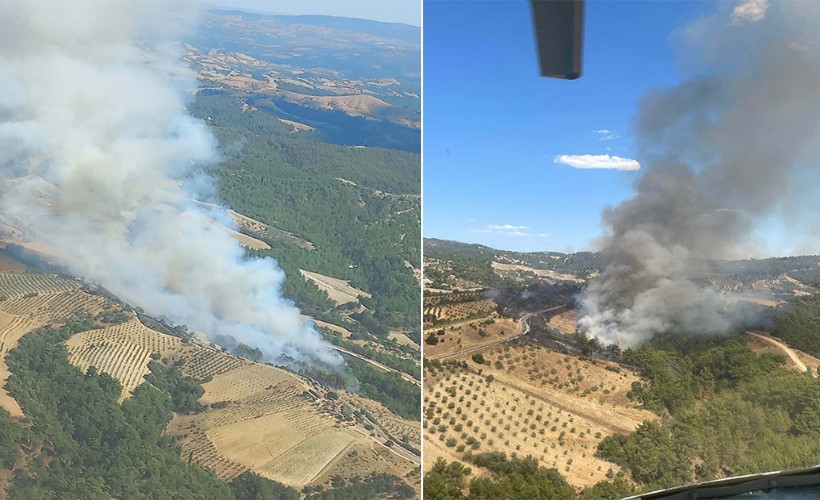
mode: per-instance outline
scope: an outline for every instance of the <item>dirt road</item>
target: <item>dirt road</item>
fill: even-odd
[[[800,360],[796,352],[785,344],[771,337],[758,333],[750,331],[745,331],[746,334],[759,338],[779,348],[791,359],[800,370],[804,372],[810,372],[809,368]],[[817,373],[812,375],[817,377]]]

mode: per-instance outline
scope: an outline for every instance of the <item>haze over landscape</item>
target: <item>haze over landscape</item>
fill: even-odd
[[[345,498],[349,496],[411,498],[419,492],[420,327],[418,321],[420,265],[420,29],[408,25],[320,15],[284,16],[176,2],[60,2],[52,5],[33,0],[0,4],[0,358],[0,498],[32,498],[46,494],[59,498],[248,498]]]
[[[4,220],[22,224],[35,240],[55,251],[60,262],[85,279],[98,282],[131,303],[213,337],[219,333],[260,349],[270,360],[284,355],[336,364],[341,360],[323,345],[318,334],[300,319],[298,309],[280,295],[284,276],[273,260],[244,258],[242,247],[225,231],[214,231],[209,217],[227,220],[227,213],[206,214],[193,200],[211,198],[212,183],[197,167],[217,159],[215,140],[203,124],[185,113],[185,89],[195,87],[193,79],[169,79],[169,71],[180,73],[181,61],[168,44],[183,32],[171,17],[157,24],[159,13],[176,12],[182,18],[193,14],[167,4],[137,2],[101,6],[92,16],[81,16],[82,22],[61,22],[76,15],[71,4],[41,12],[35,4],[20,4],[20,11],[3,14],[11,29],[3,31],[3,59],[8,61],[3,86],[7,119],[3,139],[3,173],[7,181],[3,195]],[[154,40],[154,47],[140,47],[137,40]],[[62,82],[57,91],[49,82],[56,77]]]

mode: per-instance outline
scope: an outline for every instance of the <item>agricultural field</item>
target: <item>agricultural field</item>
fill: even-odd
[[[3,387],[10,374],[5,362],[7,353],[16,347],[20,338],[55,319],[70,317],[80,310],[93,315],[98,313],[104,300],[79,290],[80,286],[78,282],[49,274],[19,273],[0,273],[0,331],[0,387]],[[12,417],[20,418],[24,415],[19,405],[4,389],[0,389],[0,406],[9,411]]]
[[[194,417],[186,415],[177,415],[169,427],[170,434],[179,436],[183,456],[190,455],[194,461],[212,469],[221,479],[230,480],[248,469],[281,483],[300,488],[309,484],[321,484],[332,477],[322,473],[347,455],[347,449],[358,444],[384,448],[378,438],[372,438],[344,415],[342,401],[325,399],[323,390],[290,372],[230,355],[219,350],[189,344],[169,357],[169,361],[184,359],[183,373],[202,381],[205,393],[199,400],[209,408]],[[363,470],[363,476],[383,468],[382,461],[369,460]],[[409,460],[400,460],[409,471],[415,466]],[[385,412],[390,413],[377,403],[361,398]],[[399,424],[384,418],[385,427]]]
[[[79,283],[73,280],[63,279],[56,275],[52,274],[16,273],[0,273],[0,292],[6,300],[23,297],[29,295],[33,297],[40,294],[47,294],[80,289]]]
[[[433,306],[425,309],[425,313],[434,316],[437,322],[450,322],[479,317],[483,317],[495,310],[498,307],[492,299],[484,299],[473,301],[456,303]]]
[[[399,441],[405,441],[417,449],[421,449],[421,437],[419,431],[419,422],[407,420],[395,414],[378,402],[362,397],[354,393],[346,392],[341,392],[340,397],[350,403],[353,407],[364,410],[370,414],[380,425],[384,431],[388,432],[392,437]]]
[[[144,377],[150,372],[148,365],[152,354],[167,355],[181,347],[181,339],[163,334],[147,328],[138,319],[134,318],[127,322],[107,328],[91,330],[74,335],[66,343],[70,362],[84,371],[93,366],[99,371],[110,375],[122,384],[121,401],[129,397],[133,390],[144,382]]]
[[[22,336],[38,328],[41,324],[19,316],[13,315],[0,311],[0,356],[2,359],[0,362],[0,385],[4,386],[6,381],[10,375],[8,368],[5,362],[5,358],[9,351],[15,347]],[[19,405],[4,389],[0,389],[0,406],[8,411],[14,419],[23,417],[22,411]]]
[[[561,281],[578,283],[582,283],[586,280],[571,274],[561,273],[553,270],[545,269],[539,269],[528,266],[521,263],[513,264],[503,263],[494,261],[490,264],[497,274],[502,277],[508,277],[522,282],[522,276],[536,276],[540,278],[544,278],[555,281]]]
[[[424,296],[423,312],[425,324],[431,326],[446,324],[451,324],[463,321],[491,316],[498,309],[498,305],[493,299],[488,297],[486,290],[473,290]]]
[[[209,468],[222,480],[230,480],[249,470],[276,481],[299,488],[309,484],[331,487],[331,479],[341,469],[348,469],[363,478],[375,472],[388,472],[404,478],[412,485],[418,483],[418,464],[386,446],[384,431],[419,448],[418,424],[407,421],[389,411],[379,403],[342,391],[343,397],[330,396],[316,384],[291,372],[229,354],[215,347],[165,334],[148,328],[131,312],[101,296],[85,292],[79,282],[52,275],[0,273],[0,353],[2,361],[22,336],[40,327],[69,317],[86,318],[92,328],[73,335],[65,342],[70,362],[82,370],[92,367],[115,378],[122,386],[121,401],[129,397],[134,389],[144,382],[152,359],[180,366],[182,374],[200,382],[205,392],[199,400],[205,409],[192,414],[175,414],[166,432],[178,438],[183,457]],[[19,405],[4,391],[0,391],[0,403],[15,419],[24,417]],[[368,431],[353,415],[365,410],[378,419],[378,429]],[[0,381],[6,381],[9,373],[4,361],[0,365]]]
[[[638,408],[627,395],[632,383],[640,380],[635,374],[615,364],[565,355],[533,344],[495,346],[481,352],[481,358],[467,356],[429,368],[425,378],[425,442],[435,451],[425,458],[425,470],[432,466],[434,457],[459,458],[466,452],[500,451],[521,457],[532,455],[542,466],[556,468],[572,486],[579,489],[611,477],[619,471],[619,467],[594,456],[598,443],[609,434],[631,432],[643,421],[657,418],[653,413]]]
[[[510,337],[520,330],[520,322],[509,318],[502,317],[493,312],[489,317],[449,326],[427,328],[425,336],[425,347],[424,353],[426,358],[434,358],[487,343]],[[431,334],[435,340],[435,344],[430,338]]]
[[[417,465],[403,458],[387,448],[372,441],[359,440],[353,442],[332,465],[328,467],[314,480],[312,484],[327,484],[335,475],[348,480],[356,478],[364,478],[372,472],[374,463],[378,463],[381,471],[391,474],[401,478],[415,489],[418,495],[420,491],[420,478],[419,469]]]

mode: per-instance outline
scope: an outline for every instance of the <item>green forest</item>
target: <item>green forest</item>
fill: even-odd
[[[624,352],[623,361],[639,366],[651,384],[633,384],[631,396],[662,417],[659,422],[646,422],[629,435],[605,437],[598,448],[598,455],[624,467],[630,478],[644,490],[702,481],[727,476],[797,468],[814,465],[820,453],[820,385],[811,375],[785,369],[782,357],[768,354],[758,356],[739,339],[723,339],[688,337],[675,337],[651,346]]]
[[[416,326],[420,299],[419,284],[410,267],[420,269],[420,159],[418,155],[380,148],[355,148],[322,143],[310,134],[291,133],[291,128],[267,113],[254,111],[243,112],[237,98],[226,95],[201,95],[188,107],[192,113],[208,122],[220,142],[222,158],[218,165],[208,168],[216,180],[217,198],[234,210],[310,242],[314,249],[303,248],[289,238],[255,236],[266,241],[272,249],[250,253],[276,259],[287,274],[285,293],[307,312],[320,318],[335,319],[333,304],[312,283],[308,283],[295,271],[301,268],[343,279],[374,296],[365,304],[372,312],[373,319],[384,328],[412,328]]]

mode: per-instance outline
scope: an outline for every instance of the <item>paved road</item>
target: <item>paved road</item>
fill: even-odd
[[[335,345],[329,346],[342,353],[366,362],[382,370],[397,373],[405,380],[419,386],[421,385],[420,381],[405,373],[382,364],[359,354]]]
[[[471,353],[485,348],[504,343],[509,342],[528,333],[530,328],[528,322],[531,317],[565,308],[567,307],[567,304],[563,304],[532,313],[527,313],[521,316],[519,320],[519,330],[514,334],[505,338],[489,341],[453,352],[431,357],[429,359],[444,360]]]

